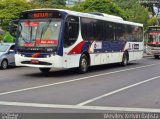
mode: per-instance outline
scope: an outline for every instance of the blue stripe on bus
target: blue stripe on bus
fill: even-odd
[[[62,18],[62,22],[60,30],[59,38],[58,43],[57,53],[59,56],[63,56],[63,41],[64,35],[63,37],[64,33],[65,19],[65,18],[67,15],[67,13],[62,11],[61,12]]]
[[[82,48],[82,52],[88,51],[91,44],[90,41],[85,41],[83,47]]]
[[[36,58],[42,58],[48,56],[46,55],[50,55],[50,53],[42,53]],[[36,54],[34,53],[22,53],[22,55],[24,55],[26,57],[32,57],[33,54]]]
[[[125,41],[102,41],[102,48],[100,49],[94,49],[94,52],[109,52],[113,51],[117,52],[122,51],[125,45]]]

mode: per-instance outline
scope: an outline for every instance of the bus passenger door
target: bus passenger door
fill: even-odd
[[[79,65],[79,60],[77,59],[78,57],[77,58],[78,51],[77,53],[75,49],[75,52],[73,49],[76,47],[73,45],[77,45],[75,44],[78,38],[79,32],[79,17],[73,16],[68,16],[66,19],[65,23],[63,43],[64,51],[63,49],[64,53],[64,59],[65,61],[64,66],[68,68],[74,67],[78,67],[76,66]]]

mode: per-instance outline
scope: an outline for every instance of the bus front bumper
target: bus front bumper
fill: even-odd
[[[26,66],[30,67],[45,68],[58,68],[63,69],[63,61],[62,57],[58,56],[57,55],[46,58],[37,58],[25,57],[21,55],[17,54],[15,54],[15,60],[16,66]]]

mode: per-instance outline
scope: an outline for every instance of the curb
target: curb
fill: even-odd
[[[149,54],[143,54],[143,58],[148,57],[153,57],[153,55]]]

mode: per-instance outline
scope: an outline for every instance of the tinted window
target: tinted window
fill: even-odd
[[[126,31],[128,39],[128,41],[135,42],[141,42],[143,39],[143,31],[142,27],[127,25],[126,26],[126,30],[128,31]]]
[[[107,40],[113,40],[114,36],[114,30],[113,23],[109,22],[101,21],[103,20],[98,20],[87,18],[81,18],[81,28],[82,36],[84,40],[94,40],[98,41]]]
[[[64,47],[66,47],[70,46],[74,43],[75,43],[78,37],[79,31],[79,18],[74,16],[68,16],[65,22],[64,38],[64,43],[63,41],[64,45]]]
[[[95,33],[96,27],[96,20],[87,18],[81,18],[81,28],[82,38],[85,40],[94,40],[95,39],[96,31]]]
[[[104,27],[105,25],[105,30],[104,28],[105,32],[103,33],[107,35],[106,36],[105,35],[106,39],[104,39],[108,41],[109,39],[109,41],[114,40],[114,24],[110,22],[105,22]]]
[[[105,41],[115,41],[113,40],[120,41],[126,41],[141,42],[143,39],[143,28],[141,27],[136,26],[128,25],[117,23],[115,23],[107,21],[98,20],[87,18],[81,18],[81,28],[82,36],[84,40],[88,40]]]
[[[126,37],[127,33],[126,35],[125,25],[119,24],[115,24],[115,40],[118,41],[126,41],[127,39],[127,35]]]

